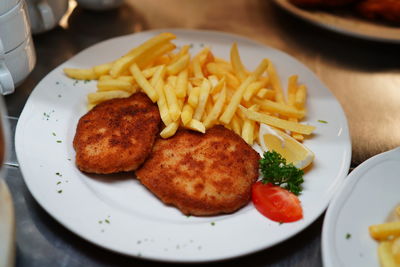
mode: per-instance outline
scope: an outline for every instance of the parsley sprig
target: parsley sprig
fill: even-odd
[[[260,159],[260,164],[261,172],[263,176],[262,181],[264,183],[271,183],[275,185],[280,186],[297,195],[301,193],[302,189],[303,177],[304,172],[296,167],[291,163],[287,164],[285,159],[278,153],[275,151],[268,151],[263,154],[263,158]]]

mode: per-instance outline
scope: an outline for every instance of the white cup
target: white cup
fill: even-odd
[[[2,43],[3,47],[3,51],[7,52],[15,48],[24,42],[31,33],[30,30],[29,20],[28,18],[26,6],[24,1],[20,1],[19,3],[7,12],[0,16],[0,39]]]
[[[20,0],[0,0],[0,15],[1,15],[7,12],[11,9],[16,6],[19,1]]]
[[[117,7],[121,5],[124,1],[125,0],[77,0],[78,4],[82,7],[87,9],[96,10],[101,10],[112,9]]]
[[[52,29],[57,26],[59,21],[63,16],[66,12],[68,8],[68,0],[26,0],[28,6],[29,16],[31,24],[32,33],[35,34],[44,32]]]
[[[14,92],[15,87],[19,86],[23,82],[33,69],[35,65],[36,61],[36,56],[33,43],[31,36],[29,36],[22,44],[13,50],[8,52],[3,55],[3,58],[0,58],[0,85],[1,89],[0,93],[4,95],[10,94]],[[9,80],[11,75],[11,81]]]

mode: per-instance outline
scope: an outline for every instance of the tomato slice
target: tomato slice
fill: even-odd
[[[303,218],[303,213],[300,201],[297,196],[283,188],[276,186],[272,185],[271,183],[265,184],[261,182],[256,182],[252,187],[252,200],[257,210],[262,214],[268,218],[274,221],[281,222],[293,222]]]

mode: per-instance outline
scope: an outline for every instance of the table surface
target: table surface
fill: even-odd
[[[37,58],[37,63],[33,72],[14,94],[5,97],[9,115],[15,118],[12,122],[19,116],[28,97],[38,82],[54,68],[82,50],[100,41],[118,36],[151,29],[167,28],[211,29],[242,35],[283,51],[298,59],[316,73],[338,99],[347,115],[352,141],[352,168],[372,156],[400,145],[400,86],[400,52],[399,45],[364,40],[346,36],[320,28],[293,16],[280,9],[272,1],[258,0],[237,0],[223,1],[201,0],[145,0],[126,0],[125,4],[118,9],[102,12],[93,12],[76,7],[68,18],[56,28],[46,33],[34,36]],[[159,263],[121,256],[99,248],[85,241],[67,230],[48,215],[35,201],[24,184],[17,162],[12,159],[7,165],[8,173],[6,180],[13,195],[16,213],[17,229],[16,266],[122,266],[161,265]],[[320,245],[322,225],[324,214],[305,230],[292,238],[272,248],[250,255],[227,261],[208,264],[231,266],[247,265],[256,266],[322,266]]]

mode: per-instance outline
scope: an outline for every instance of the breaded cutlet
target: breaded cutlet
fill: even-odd
[[[259,154],[254,150],[238,135],[222,126],[215,126],[203,134],[188,130],[180,130],[172,137],[168,139],[157,138],[151,154],[144,164],[136,171],[136,175],[140,182],[144,185],[162,201],[166,204],[175,206],[187,215],[214,215],[234,212],[248,203],[251,197],[251,186],[257,179],[259,175]]]
[[[289,0],[294,4],[303,7],[335,7],[344,6],[352,3],[358,1],[356,0]]]
[[[76,153],[76,164],[80,170],[88,173],[107,174],[121,172],[132,171],[138,168],[145,160],[151,151],[156,137],[159,131],[160,117],[157,106],[143,93],[136,93],[127,98],[113,99],[99,104],[82,117],[79,121],[73,143]]]

